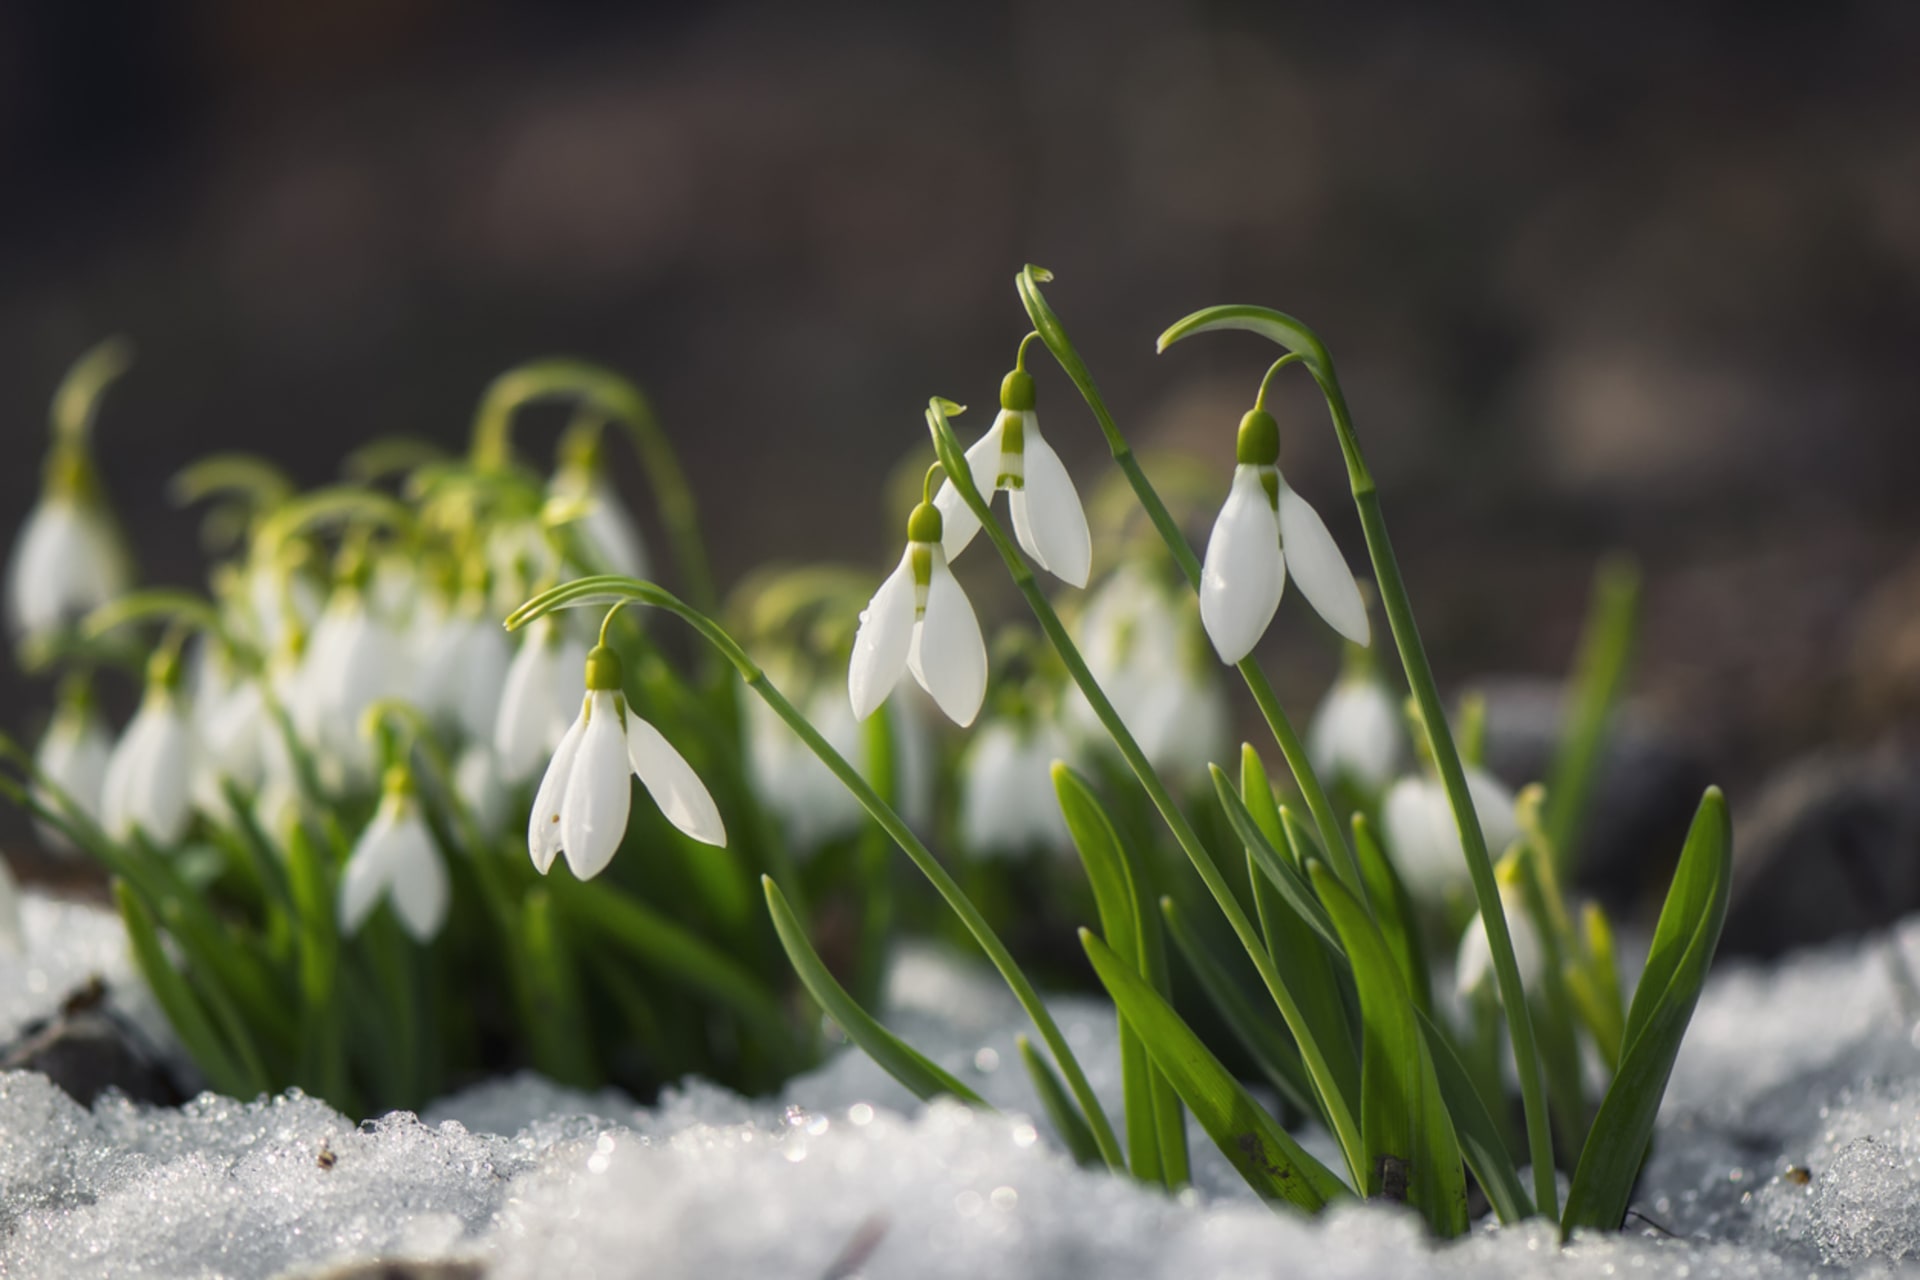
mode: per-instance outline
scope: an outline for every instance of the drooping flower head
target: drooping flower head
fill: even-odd
[[[1070,834],[1060,810],[1052,778],[1053,762],[1073,757],[1073,749],[1054,719],[1007,717],[990,722],[973,738],[961,760],[960,832],[963,846],[973,857],[1015,857],[1041,850],[1070,848]]]
[[[115,839],[127,839],[137,831],[162,848],[174,845],[184,834],[191,816],[190,792],[196,741],[182,689],[181,665],[176,647],[164,644],[151,658],[143,703],[112,752],[103,782],[101,807],[103,827]]]
[[[849,693],[855,717],[863,720],[883,703],[909,669],[948,717],[963,727],[971,723],[979,711],[986,689],[987,655],[977,618],[962,588],[951,573],[942,543],[944,520],[938,506],[923,500],[909,517],[907,546],[897,567],[875,593],[861,616],[849,668]]]
[[[559,463],[547,489],[551,496],[582,503],[585,508],[575,526],[590,560],[589,572],[608,572],[641,579],[649,577],[646,551],[637,524],[620,499],[606,472],[603,456],[601,420],[596,416],[569,429],[559,447]]]
[[[1308,735],[1309,754],[1315,769],[1331,780],[1342,780],[1368,794],[1377,794],[1391,782],[1403,752],[1405,729],[1400,706],[1374,668],[1365,649],[1350,645],[1343,671],[1315,713]]]
[[[1517,860],[1504,857],[1495,869],[1502,912],[1506,921],[1516,961],[1524,987],[1534,989],[1546,971],[1547,952],[1526,902],[1526,896],[1520,879],[1522,872]],[[1455,969],[1456,989],[1462,1000],[1472,999],[1483,987],[1495,989],[1492,948],[1481,916],[1476,913],[1461,937]]]
[[[1438,904],[1470,893],[1471,877],[1455,819],[1444,785],[1428,773],[1420,773],[1401,778],[1388,793],[1381,812],[1394,864],[1411,897],[1424,904]],[[1508,788],[1477,765],[1466,764],[1465,777],[1474,812],[1489,851],[1497,858],[1521,833],[1515,814],[1516,798]]]
[[[450,900],[449,877],[419,805],[410,769],[397,763],[386,771],[380,807],[352,851],[341,876],[338,908],[342,933],[355,934],[384,896],[412,938],[424,944],[436,936],[445,922]]]
[[[724,824],[708,790],[685,760],[654,726],[629,710],[624,699],[622,662],[617,654],[603,643],[590,650],[585,663],[585,695],[579,716],[561,741],[538,788],[529,823],[528,844],[534,866],[546,875],[557,854],[563,854],[577,878],[589,880],[607,867],[626,832],[631,802],[631,778],[637,775],[669,821],[687,835],[710,845],[725,846]]]
[[[46,791],[53,790],[66,798],[89,820],[100,821],[103,788],[113,745],[95,707],[90,684],[83,678],[76,678],[62,688],[58,705],[35,751],[35,766],[39,780],[35,784],[36,797],[58,813],[62,806]],[[40,822],[36,829],[46,847],[63,853],[74,849],[66,835],[50,824]]]
[[[977,490],[989,501],[997,490],[1008,490],[1010,511],[1018,543],[1041,567],[1074,587],[1085,587],[1091,567],[1091,536],[1081,500],[1061,459],[1040,433],[1033,380],[1023,367],[1026,342],[1022,344],[1021,366],[1006,374],[1001,390],[1001,409],[990,429],[965,454]],[[947,561],[955,559],[980,530],[980,521],[949,479],[934,500],[944,520],[943,547]]]
[[[1277,423],[1264,408],[1256,407],[1244,416],[1239,429],[1233,485],[1210,534],[1203,568],[1200,594],[1203,623],[1222,661],[1233,665],[1246,657],[1267,629],[1281,599],[1289,568],[1303,595],[1334,630],[1356,645],[1367,646],[1371,635],[1365,608],[1350,568],[1314,507],[1287,485],[1278,467],[1279,439]]]
[[[559,615],[548,615],[534,621],[508,665],[499,701],[493,736],[495,764],[506,783],[519,784],[533,778],[562,742],[577,712],[577,673],[587,663],[587,644],[567,632]]]

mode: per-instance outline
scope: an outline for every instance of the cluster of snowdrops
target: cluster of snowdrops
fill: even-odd
[[[981,949],[1034,1021],[1023,1055],[1057,1133],[1078,1158],[1175,1189],[1186,1181],[1188,1112],[1258,1193],[1309,1211],[1351,1194],[1405,1200],[1442,1236],[1466,1229],[1473,1186],[1503,1222],[1543,1214],[1567,1228],[1618,1226],[1725,910],[1728,826],[1717,792],[1704,798],[1631,1003],[1622,995],[1607,919],[1561,890],[1627,647],[1632,590],[1610,579],[1590,625],[1552,788],[1511,792],[1478,767],[1478,715],[1441,704],[1330,355],[1308,328],[1263,307],[1211,307],[1167,330],[1161,348],[1203,331],[1249,330],[1283,347],[1231,436],[1236,461],[1201,554],[1145,472],[1028,267],[1016,280],[1029,321],[985,431],[963,444],[958,403],[934,397],[897,566],[884,578],[818,566],[756,573],[720,608],[687,485],[644,396],[609,370],[561,359],[513,369],[486,389],[465,457],[394,439],[354,452],[338,485],[300,493],[264,458],[222,454],[182,471],[174,495],[207,508],[210,589],[137,588],[93,460],[94,418],[127,353],[111,342],[82,358],[55,397],[43,496],[16,542],[5,590],[22,662],[61,681],[52,719],[32,750],[3,739],[5,791],[33,814],[49,847],[83,851],[107,866],[141,971],[209,1084],[236,1095],[299,1084],[350,1110],[421,1103],[461,1077],[525,1061],[567,1083],[650,1086],[690,1072],[761,1090],[817,1058],[823,1038],[793,979],[847,1036],[919,1095],[979,1100],[965,1082],[888,1031],[877,1008],[888,953],[902,931],[938,932]],[[1045,886],[1043,924],[1071,929],[1119,1018],[1125,1111],[1115,1127],[1003,932],[1033,923],[1023,884]],[[1269,390],[1289,370],[1318,384],[1337,433],[1403,688],[1379,653],[1364,591],[1314,504],[1287,484]],[[1346,657],[1306,736],[1297,733],[1252,653],[1291,593],[1304,599]],[[1120,500],[1088,502],[1040,427],[1036,344],[1076,389],[1115,457]],[[951,563],[985,539],[1033,616],[987,636]],[[680,596],[654,583],[639,528],[611,482],[610,447],[626,439],[641,462]],[[1228,755],[1228,670],[1245,682],[1283,769],[1251,743]],[[515,457],[515,421],[566,411],[550,475]],[[139,707],[116,736],[100,710],[117,671],[136,677]],[[1300,1124],[1322,1125],[1341,1154],[1336,1172],[1296,1140]]]

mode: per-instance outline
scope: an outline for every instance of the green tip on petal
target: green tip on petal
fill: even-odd
[[[1280,447],[1277,423],[1271,414],[1261,409],[1252,409],[1243,416],[1238,433],[1236,452],[1237,463],[1245,465],[1274,466],[1278,460]]]
[[[908,522],[908,538],[910,542],[939,543],[943,536],[943,518],[938,508],[931,503],[921,502],[913,509]]]
[[[599,644],[588,652],[585,667],[585,686],[588,691],[620,691],[623,687],[623,666],[619,655],[607,645]]]
[[[1016,412],[1027,412],[1033,410],[1035,403],[1035,390],[1033,377],[1023,370],[1015,369],[1007,374],[1003,381],[1000,394],[1000,402],[1003,409]]]

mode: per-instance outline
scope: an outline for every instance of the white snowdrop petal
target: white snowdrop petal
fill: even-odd
[[[86,816],[98,820],[112,747],[96,717],[61,714],[55,717],[36,752],[36,767],[47,782]]]
[[[504,682],[512,656],[509,642],[503,629],[488,618],[474,618],[468,623],[458,657],[452,703],[455,718],[466,736],[484,741],[496,726]]]
[[[596,476],[588,495],[592,505],[579,524],[581,535],[608,572],[636,578],[647,578],[648,564],[644,546],[636,523],[605,476]]]
[[[1377,791],[1389,782],[1399,757],[1402,732],[1401,711],[1383,685],[1377,680],[1353,678],[1337,682],[1317,711],[1309,731],[1309,752],[1316,769],[1328,775],[1345,777],[1371,791]]]
[[[38,503],[22,529],[10,560],[8,575],[8,606],[14,625],[25,634],[41,634],[58,628],[67,620],[108,601],[126,588],[126,565],[109,526],[102,517],[70,499],[52,498]]]
[[[1278,606],[1285,583],[1285,563],[1281,556],[1279,527],[1257,467],[1242,464],[1236,468],[1231,490],[1213,527],[1204,560],[1200,596],[1202,623],[1222,661],[1231,665],[1245,658],[1266,630]]]
[[[506,817],[506,794],[491,749],[478,743],[471,743],[464,749],[455,766],[454,789],[461,803],[465,805],[481,832],[490,839],[498,834]]]
[[[910,543],[897,568],[881,585],[862,614],[849,667],[849,696],[855,716],[864,721],[887,697],[905,670],[915,627],[915,584],[911,560],[913,547]]]
[[[943,556],[935,555],[924,619],[911,638],[910,664],[917,679],[949,718],[964,728],[976,717],[984,696],[987,677],[987,654],[977,618],[962,588],[946,566]]]
[[[561,805],[561,850],[574,874],[581,880],[591,879],[608,865],[624,837],[630,808],[632,766],[613,693],[597,690],[590,695],[592,712],[580,742]]]
[[[1288,565],[1302,595],[1334,630],[1356,645],[1369,645],[1370,629],[1366,610],[1351,570],[1327,528],[1313,507],[1281,480],[1278,499],[1278,519],[1281,545]]]
[[[497,764],[503,777],[514,784],[531,776],[547,753],[546,729],[551,712],[552,680],[547,668],[553,652],[544,628],[538,623],[510,660],[501,693],[494,729],[494,747]]]
[[[631,767],[668,820],[682,832],[707,844],[724,847],[727,837],[719,811],[703,782],[674,747],[654,726],[636,715],[628,715],[628,748]]]
[[[1449,890],[1466,882],[1468,873],[1444,794],[1434,781],[1411,775],[1398,781],[1388,793],[1383,808],[1383,821],[1395,867],[1412,897],[1427,904],[1442,900]]]
[[[942,548],[949,561],[958,556],[979,532],[982,524],[950,480],[946,479],[936,494],[934,504],[942,516]],[[1004,417],[996,417],[994,424],[965,454],[976,489],[990,503],[994,494],[1003,445]]]
[[[1468,765],[1465,770],[1468,791],[1491,858],[1497,861],[1511,844],[1518,840],[1521,834],[1515,814],[1515,796],[1506,786],[1477,766]]]
[[[450,886],[447,871],[424,823],[416,815],[403,823],[394,833],[388,868],[389,898],[402,924],[416,941],[423,944],[431,941],[443,927],[450,901]]]
[[[1025,429],[1025,488],[1012,494],[1015,531],[1021,544],[1048,572],[1075,587],[1085,587],[1090,573],[1091,543],[1089,527],[1079,495],[1068,472],[1055,450],[1040,436],[1035,415],[1027,413]]]
[[[528,845],[533,864],[542,875],[547,874],[561,846],[562,834],[561,814],[563,802],[579,748],[587,727],[584,709],[557,748],[539,785],[529,818]]]
[[[389,807],[383,805],[354,847],[342,874],[338,903],[338,913],[342,932],[350,935],[358,931],[373,910],[387,885],[391,874],[396,820]]]

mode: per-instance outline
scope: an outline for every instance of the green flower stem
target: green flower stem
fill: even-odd
[[[1465,774],[1382,515],[1375,484],[1362,455],[1345,398],[1324,345],[1305,325],[1279,312],[1249,305],[1209,308],[1177,322],[1158,339],[1160,351],[1194,333],[1223,328],[1247,329],[1300,354],[1324,396],[1338,437],[1382,602],[1412,692],[1426,725],[1435,764],[1449,799],[1492,952],[1496,979],[1519,1076],[1538,1207],[1552,1220],[1559,1217],[1551,1134],[1543,1075],[1527,1002],[1491,860],[1467,786]]]
[[[1179,526],[1152,485],[1105,404],[1088,370],[1038,286],[1052,277],[1046,270],[1028,265],[1017,278],[1017,288],[1038,334],[1082,395],[1097,420],[1114,459],[1190,585],[1197,592],[1201,577],[1201,564]],[[1255,659],[1248,657],[1236,665],[1283,755],[1318,830],[1323,846],[1335,855],[1334,868],[1359,901],[1371,905],[1346,832],[1312,766],[1308,753],[1281,705],[1268,678]]]
[[[1367,1186],[1369,1171],[1360,1134],[1350,1109],[1262,939],[1240,905],[1230,885],[1093,676],[1057,614],[1039,588],[1031,570],[973,482],[970,470],[957,464],[948,466],[951,480],[1003,558],[1017,586],[1069,672],[1226,917],[1296,1037],[1357,1186]],[[935,399],[926,414],[942,457],[961,458],[963,451],[947,419],[947,405]]]
[[[736,669],[742,680],[796,733],[915,864],[960,919],[1014,994],[1047,1045],[1092,1128],[1103,1158],[1112,1170],[1125,1172],[1125,1159],[1113,1128],[1062,1032],[1034,988],[992,928],[941,863],[863,777],[771,683],[766,675],[717,621],[654,584],[612,575],[576,581],[553,589],[524,604],[505,621],[511,630],[555,609],[574,606],[637,602],[666,610],[687,623]]]
[[[582,400],[608,414],[624,427],[642,462],[662,522],[667,531],[688,592],[703,613],[717,612],[718,598],[692,494],[678,460],[645,395],[632,382],[600,366],[574,359],[552,358],[524,364],[497,377],[484,392],[474,427],[471,457],[476,466],[492,469],[506,468],[511,458],[510,439],[511,422],[516,409],[535,400],[564,397]]]

